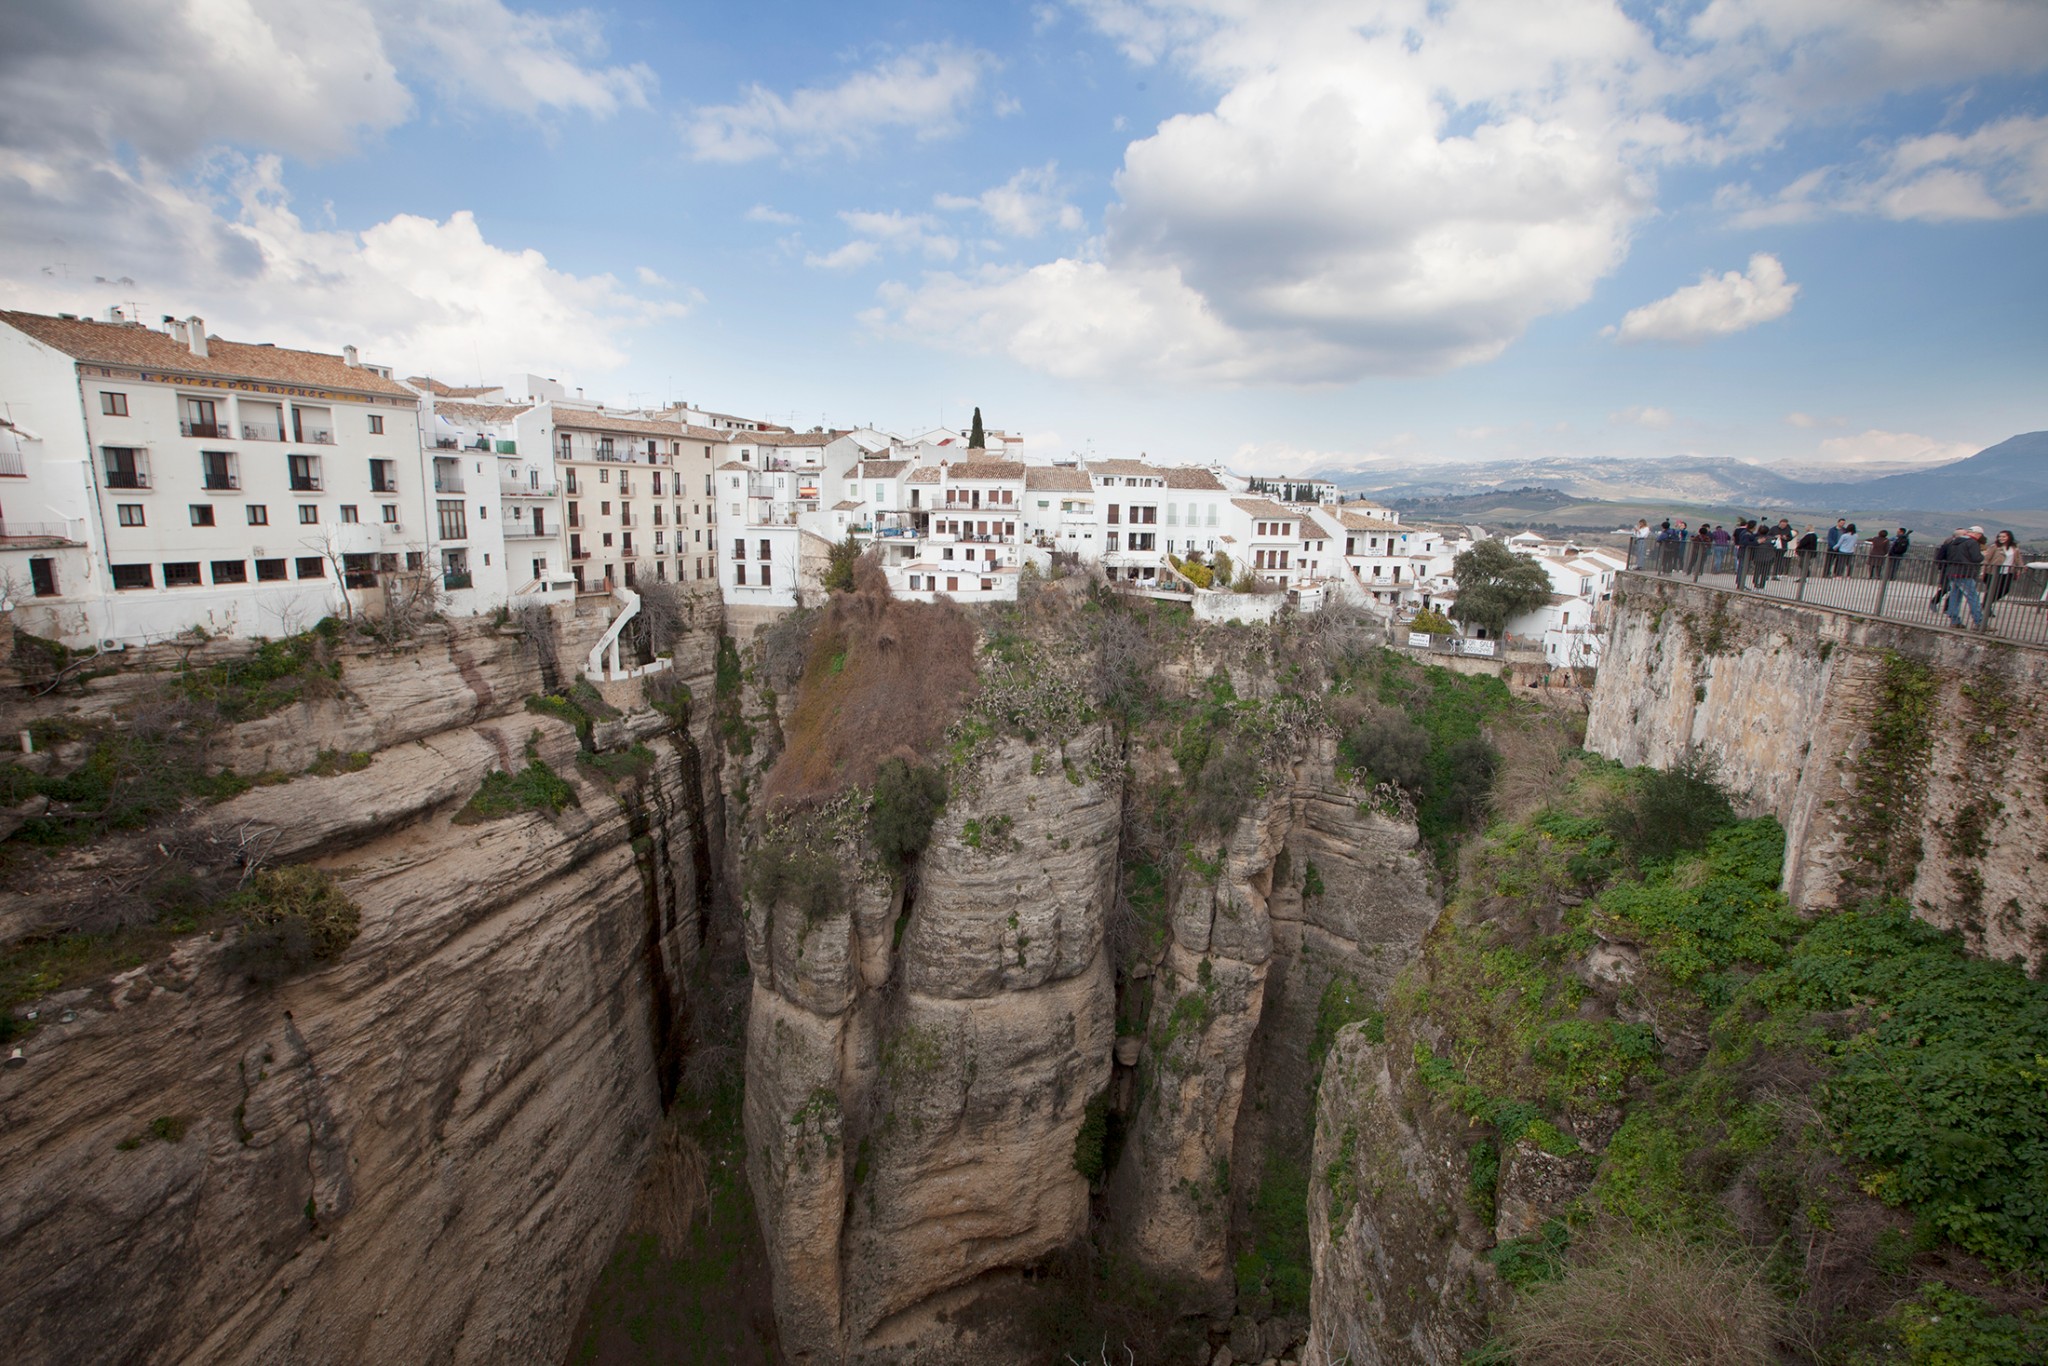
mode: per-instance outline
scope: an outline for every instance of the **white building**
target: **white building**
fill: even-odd
[[[156,641],[197,627],[213,633],[278,636],[303,629],[325,616],[383,611],[387,596],[430,572],[431,529],[416,396],[385,367],[361,362],[351,346],[337,355],[225,340],[207,335],[202,319],[168,320],[159,331],[110,311],[107,321],[0,311],[0,396],[12,435],[0,444],[0,521],[13,529],[0,544],[0,571],[25,585],[10,593],[20,627],[76,645]]]
[[[888,565],[892,591],[915,600],[931,600],[941,594],[966,602],[1015,601],[1022,562],[1026,466],[1014,461],[971,459],[948,464],[921,466],[906,476],[905,483],[916,543],[902,565]]]

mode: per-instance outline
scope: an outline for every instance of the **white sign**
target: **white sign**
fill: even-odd
[[[1411,631],[1408,638],[1409,647],[1425,649],[1430,647],[1433,638],[1429,633]]]
[[[1462,642],[1462,653],[1468,655],[1492,656],[1496,654],[1495,642],[1487,639],[1469,639]]]

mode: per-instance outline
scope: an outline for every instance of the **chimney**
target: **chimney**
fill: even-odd
[[[192,354],[203,358],[208,356],[206,331],[203,319],[196,315],[192,315],[184,321],[187,332],[186,342]]]
[[[342,349],[342,356],[345,365],[351,368],[359,368],[358,348],[353,345],[345,345]]]
[[[166,316],[163,320],[166,335],[182,346],[186,344],[186,332],[185,325],[174,317]]]
[[[111,306],[106,310],[105,321],[109,323],[121,323],[126,321],[125,316],[120,306]]]

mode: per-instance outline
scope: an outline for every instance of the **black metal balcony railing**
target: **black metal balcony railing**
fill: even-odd
[[[241,429],[243,440],[270,441],[280,441],[284,439],[281,425],[243,423]]]
[[[292,492],[321,492],[322,484],[319,476],[299,475],[291,475],[290,480],[290,487]]]
[[[381,481],[373,480],[371,486],[371,492],[385,494],[398,492],[398,487],[395,482],[388,480]]]
[[[147,471],[133,470],[107,470],[106,475],[106,483],[109,488],[135,490],[144,490],[150,487],[149,477]]]
[[[1652,544],[1648,566],[1628,572],[1658,577],[1685,578],[1704,587],[1879,618],[1927,628],[1949,629],[1957,624],[2021,644],[2048,646],[2048,568],[2030,565],[2005,573],[1987,573],[1975,565],[1959,576],[1950,576],[1947,565],[1919,553],[1873,561],[1864,549],[1844,557],[1821,548],[1807,556],[1768,548],[1725,547],[1718,557],[1710,546],[1695,554],[1688,541],[1668,557]]]
[[[226,423],[215,421],[202,421],[185,420],[180,423],[181,433],[188,437],[212,439],[231,439],[233,435],[231,427]]]
[[[236,474],[229,472],[208,471],[204,476],[203,486],[206,491],[234,491],[240,488],[239,478]]]
[[[472,574],[466,571],[460,572],[448,572],[443,575],[443,583],[444,589],[451,591],[471,588],[473,580]]]

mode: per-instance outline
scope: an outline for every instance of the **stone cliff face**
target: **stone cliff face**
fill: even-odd
[[[982,1341],[948,1316],[1012,1282],[1019,1271],[1085,1233],[1088,1190],[1072,1159],[1087,1102],[1108,1080],[1114,995],[1101,931],[1114,883],[1119,793],[1114,781],[1037,771],[1025,744],[991,741],[940,820],[907,895],[865,864],[856,821],[845,821],[834,852],[843,866],[862,869],[843,904],[816,916],[749,895],[747,918],[755,986],[748,1041],[748,1166],[769,1247],[783,1347],[797,1361],[1002,1359],[1003,1344]]]
[[[251,987],[223,964],[224,944],[200,935],[98,987],[44,1001],[26,1065],[0,1073],[0,1245],[13,1272],[0,1320],[13,1359],[139,1361],[548,1360],[564,1352],[581,1302],[629,1210],[625,1197],[654,1143],[682,1002],[676,988],[696,951],[710,895],[701,742],[650,711],[626,718],[656,755],[645,776],[609,783],[576,763],[577,739],[565,724],[518,711],[540,680],[533,653],[508,635],[465,628],[411,654],[347,660],[341,697],[296,706],[239,729],[223,748],[252,770],[302,768],[321,749],[375,751],[362,770],[257,788],[206,813],[204,830],[277,863],[312,859],[330,868],[362,910],[361,934],[340,958],[271,989]],[[536,730],[539,754],[576,787],[580,805],[466,827],[449,821],[491,768],[514,768]]]
[[[1170,938],[1156,972],[1136,1080],[1138,1095],[1131,1135],[1110,1194],[1118,1241],[1141,1264],[1178,1281],[1204,1287],[1210,1308],[1228,1307],[1233,1231],[1274,1147],[1298,1164],[1303,1158],[1317,1063],[1313,1051],[1320,1001],[1335,976],[1348,977],[1363,1000],[1378,1001],[1436,918],[1437,905],[1411,820],[1379,811],[1333,776],[1334,743],[1314,737],[1291,766],[1268,779],[1269,791],[1234,828],[1214,862],[1196,852],[1171,907]]]
[[[1929,922],[1961,932],[1973,950],[1995,958],[2020,957],[2037,973],[2048,960],[2048,898],[2042,891],[2040,851],[2048,841],[2039,794],[2048,777],[2048,728],[2041,725],[2048,653],[1991,639],[1720,592],[1677,582],[1641,580],[1622,594],[1589,716],[1586,746],[1625,764],[1669,767],[1695,746],[1715,758],[1730,789],[1744,795],[1749,813],[1774,815],[1787,830],[1786,894],[1802,906],[1845,905],[1874,894],[1904,895]]]

